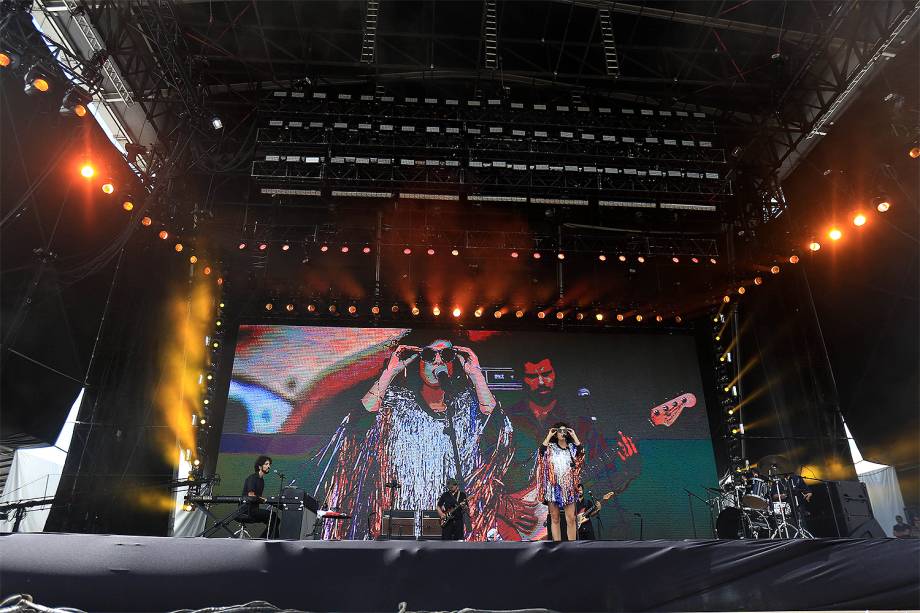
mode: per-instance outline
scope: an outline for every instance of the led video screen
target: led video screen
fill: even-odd
[[[468,540],[484,540],[488,534],[507,540],[545,539],[547,507],[538,497],[537,450],[552,425],[563,421],[576,431],[586,451],[580,479],[602,506],[595,525],[599,538],[625,539],[650,538],[692,538],[694,522],[704,523],[706,514],[698,508],[694,519],[686,490],[716,483],[714,457],[694,340],[691,336],[655,334],[617,334],[258,325],[240,326],[216,469],[221,478],[220,494],[237,495],[260,453],[273,457],[273,469],[317,499],[324,506],[349,517],[323,520],[324,538],[378,539],[388,510],[421,512],[433,509],[449,478],[457,477],[471,500],[466,532]],[[282,486],[279,474],[265,478],[265,495],[275,495]]]

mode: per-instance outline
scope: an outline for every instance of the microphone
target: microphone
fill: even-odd
[[[591,396],[591,392],[588,388],[582,387],[577,390],[577,396],[581,398],[587,398]]]
[[[273,469],[272,472],[280,478],[283,479],[283,475],[277,470]]]
[[[291,487],[296,483],[296,479],[292,479],[291,482],[285,487]]]
[[[449,380],[449,373],[446,365],[440,365],[433,368],[433,373],[437,378],[439,382],[442,387],[446,386]]]

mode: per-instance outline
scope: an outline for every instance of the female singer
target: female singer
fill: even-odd
[[[540,498],[549,506],[551,538],[555,541],[561,541],[560,518],[560,509],[565,514],[567,540],[574,541],[577,534],[575,505],[579,480],[584,457],[583,446],[575,432],[561,421],[551,427],[539,449],[539,470]]]

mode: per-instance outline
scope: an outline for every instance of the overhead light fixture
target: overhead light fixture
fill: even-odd
[[[115,192],[115,188],[114,183],[110,178],[104,183],[102,184],[101,189],[105,194],[109,195]]]
[[[86,163],[81,166],[80,173],[84,178],[92,178],[95,174],[95,169],[90,163]]]
[[[461,309],[459,307],[455,307],[452,311],[452,315],[456,318],[459,317],[462,313]]]
[[[799,261],[799,256],[794,254],[790,256],[788,261],[792,264],[797,264]]]
[[[451,250],[451,255],[454,256],[458,256],[459,254],[459,250],[455,248]]]
[[[867,219],[865,215],[861,213],[857,213],[853,218],[852,222],[855,226],[859,227],[865,225]]]
[[[0,68],[9,68],[14,70],[20,66],[20,56],[12,51],[0,51]]]
[[[892,207],[890,202],[887,198],[881,197],[883,198],[879,198],[876,207],[880,213],[885,213]]]
[[[37,66],[33,66],[27,73],[24,80],[25,84],[24,91],[27,95],[34,95],[47,92],[51,89],[50,82],[50,78]]]
[[[222,121],[218,116],[213,116],[210,121],[211,126],[215,131],[220,130],[224,127]]]
[[[828,232],[828,236],[833,240],[836,241],[841,239],[842,237],[842,232],[837,228],[833,228]]]
[[[605,262],[607,259],[606,255],[602,254],[599,254],[598,258],[600,262]]]
[[[64,97],[59,112],[63,115],[70,115],[80,117],[85,117],[88,113],[88,104],[92,101],[92,97],[89,93],[75,87],[70,89]]]

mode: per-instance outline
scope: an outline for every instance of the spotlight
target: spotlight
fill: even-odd
[[[726,295],[724,295],[722,299],[723,303],[729,303],[730,301],[730,296]]]
[[[295,306],[293,303],[290,303],[286,304],[285,308],[287,312],[293,312],[295,308]]]
[[[455,248],[451,250],[451,255],[454,256],[458,256],[459,254],[459,250]]]
[[[391,312],[394,313],[394,314],[399,312],[399,306],[396,304],[395,304],[391,306]]]
[[[88,112],[87,105],[93,100],[91,95],[77,88],[72,88],[65,95],[59,110],[60,114],[65,115],[74,115],[78,117],[85,117]]]
[[[656,315],[656,322],[660,323],[663,321],[663,317],[660,315]]]
[[[626,256],[621,254],[621,255],[618,256],[618,260],[621,262],[625,262],[627,261],[627,257]]]
[[[203,272],[204,275],[209,275],[213,272],[212,271],[211,267],[207,266],[205,266],[202,272]]]
[[[878,211],[882,213],[886,212],[890,209],[891,205],[890,201],[885,198],[881,198],[876,207]]]
[[[344,254],[346,254],[349,252],[349,248],[347,245],[343,245],[340,249],[340,252]]]
[[[270,302],[269,302],[265,304],[264,307],[266,311],[271,311],[273,308],[273,304]]]
[[[534,252],[533,254],[533,258],[536,259],[541,259],[542,255],[538,252]]]
[[[460,316],[462,312],[460,308],[459,307],[455,307],[452,311],[452,315],[456,318]]]
[[[511,257],[516,259],[519,257],[519,253],[516,251],[512,251],[510,255]]]
[[[596,313],[595,316],[596,320],[599,321],[603,321],[604,317],[603,313]]]
[[[189,257],[189,261],[192,265],[193,264],[197,263],[198,259],[196,255],[192,255]],[[219,326],[219,321],[218,324]]]
[[[546,316],[546,312],[541,310],[542,311],[538,311],[537,316],[540,319],[544,319]]]
[[[780,270],[780,267],[777,265],[775,265],[770,268],[771,275],[772,274],[779,274]]]
[[[759,286],[762,285],[763,281],[762,277],[758,276],[756,277],[755,277],[753,281],[755,285]]]
[[[411,314],[414,316],[418,316],[420,314],[420,310],[417,306],[413,306],[411,310]]]
[[[584,319],[584,314],[581,312],[577,312],[575,318],[576,316],[576,320],[581,321]]]
[[[854,216],[853,221],[854,225],[858,227],[865,225],[867,220],[864,214],[859,213]]]
[[[607,258],[606,255],[602,254],[601,253],[598,257],[599,261],[604,262],[608,259]]]
[[[371,309],[371,313],[376,316],[380,314],[380,308],[378,305],[374,305]]]
[[[95,174],[95,170],[93,166],[86,162],[80,169],[80,174],[85,178],[92,178]]]
[[[691,261],[693,264],[697,264],[699,263],[699,259],[697,257],[693,257],[692,256]]]
[[[637,322],[641,322],[643,319],[642,315],[641,314],[637,314],[636,316],[636,320]]]
[[[328,251],[329,249],[328,245],[324,244],[320,247],[320,251],[324,253]]]
[[[679,263],[680,261],[679,257],[675,256],[672,257],[672,262],[675,263]]]
[[[281,246],[282,251],[289,251],[290,249],[290,245],[287,243],[286,243]]]
[[[169,235],[167,231],[166,230],[162,230],[158,233],[158,237],[163,240],[164,240],[168,239]]]
[[[716,258],[710,258],[710,263],[714,265],[718,263],[717,262]]]
[[[265,243],[261,243],[258,248],[259,248],[260,251],[264,251],[267,249],[268,245]]]
[[[799,261],[799,256],[795,255],[790,256],[788,261],[792,264],[797,264]]]
[[[832,228],[828,233],[828,235],[831,239],[835,241],[839,240],[842,236],[842,232],[838,229],[836,228]]]
[[[638,256],[637,261],[640,263],[645,263],[646,259],[642,256]]]
[[[407,247],[403,249],[403,254],[406,255],[411,255],[412,251],[411,248]]]
[[[212,374],[208,374],[206,378],[209,381],[213,380],[213,376]]]
[[[493,314],[496,319],[500,319],[501,318],[503,314],[501,310],[496,310]]]
[[[312,303],[309,303],[307,306],[307,311],[311,313],[314,313],[316,310],[316,305]]]
[[[481,317],[483,313],[483,309],[481,307],[477,307],[474,311],[474,317],[479,318]]]
[[[181,242],[177,242],[174,247],[175,251],[178,252],[182,252],[184,248],[183,244]]]
[[[133,210],[134,206],[133,202],[129,200],[125,200],[122,205],[122,206],[124,210],[129,212]]]
[[[37,93],[44,93],[50,90],[50,78],[37,66],[33,66],[27,73],[25,77],[25,86],[24,90],[27,95],[34,95]]]
[[[515,317],[521,319],[519,318],[523,318],[524,314],[525,314],[523,310],[519,309],[515,311]]]
[[[0,68],[9,68],[14,70],[19,67],[20,61],[19,55],[10,51],[0,52]]]
[[[557,311],[556,315],[555,315],[557,319],[561,320],[565,317],[565,313],[562,311]]]
[[[148,226],[152,225],[152,219],[148,216],[144,216],[141,221],[142,226]]]
[[[333,314],[337,313],[337,305],[333,303],[329,305],[327,309],[329,313]]]
[[[680,315],[676,315],[675,318],[675,322],[679,324],[682,323],[682,318]]]
[[[219,342],[216,341],[212,343],[212,347],[216,349],[220,347]]]
[[[625,320],[625,316],[622,314],[617,314],[616,317],[617,321],[622,322]]]
[[[436,305],[437,306],[434,306],[432,310],[432,314],[435,316],[439,316],[441,313],[441,312],[440,308]]]
[[[362,251],[364,254],[368,254],[371,252],[371,248],[368,246],[364,246],[362,250]]]
[[[112,194],[115,190],[114,184],[110,178],[109,180],[102,184],[101,189],[105,194]]]
[[[354,305],[349,305],[347,309],[349,314],[354,315],[357,311],[357,307]]]
[[[812,240],[809,244],[809,249],[813,252],[819,251],[821,249],[821,245],[819,242]]]
[[[213,116],[210,121],[211,126],[215,130],[221,130],[223,127],[222,120],[218,117],[217,116]]]
[[[910,149],[908,154],[910,158],[915,159],[917,159],[920,155],[920,147],[914,147]]]
[[[565,258],[565,254],[561,252],[557,254],[557,258],[560,260],[564,260]]]
[[[427,255],[431,256],[435,255],[435,250],[432,248],[428,248],[427,251]]]
[[[740,286],[738,289],[738,293],[741,295],[745,294],[746,293],[746,289],[744,286]]]

